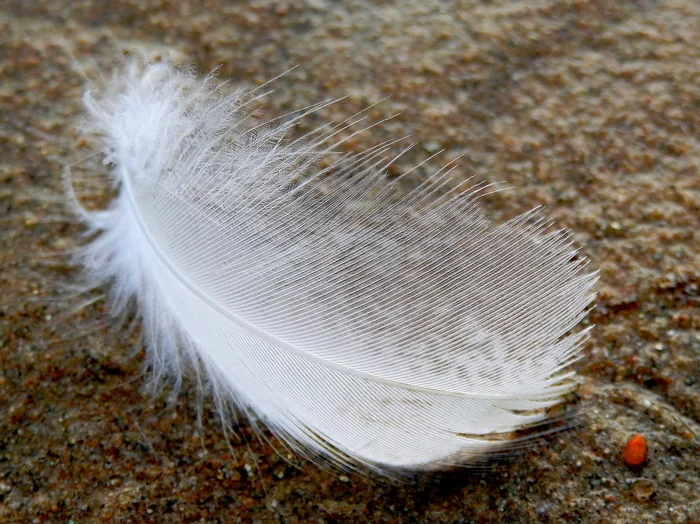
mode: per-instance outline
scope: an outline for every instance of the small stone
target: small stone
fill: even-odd
[[[122,478],[119,476],[112,476],[109,481],[109,484],[113,486],[118,486],[122,484]]]
[[[648,479],[637,479],[632,483],[631,487],[631,491],[634,497],[639,501],[645,501],[649,500],[654,493],[654,485],[652,481]]]
[[[440,147],[440,145],[436,142],[430,141],[432,142],[428,142],[423,145],[424,150],[429,153],[435,153]]]
[[[646,462],[647,456],[647,442],[644,436],[638,433],[630,438],[627,443],[623,454],[623,458],[626,465],[631,468],[637,468],[641,466]]]

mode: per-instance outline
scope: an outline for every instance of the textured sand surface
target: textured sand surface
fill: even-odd
[[[611,2],[606,0],[341,2],[330,0],[297,2],[4,0],[0,7],[0,521],[7,522],[697,522],[700,517],[700,381],[699,251],[697,233],[700,216],[700,2],[689,0]],[[62,253],[76,244],[80,230],[62,204],[60,170],[90,153],[77,134],[84,82],[80,69],[110,71],[121,48],[138,48],[152,54],[170,49],[202,73],[220,65],[219,74],[251,87],[300,64],[276,83],[265,113],[274,116],[327,98],[348,96],[322,116],[342,119],[386,97],[390,98],[369,112],[375,121],[400,112],[398,117],[346,146],[357,152],[381,140],[410,134],[419,146],[397,163],[397,172],[420,162],[439,149],[447,150],[433,167],[463,154],[458,176],[505,182],[517,189],[490,197],[483,205],[496,222],[541,204],[558,224],[568,227],[600,273],[599,296],[589,321],[598,325],[577,367],[585,409],[578,428],[555,436],[490,473],[465,473],[410,486],[391,486],[356,477],[338,477],[301,462],[295,468],[245,430],[228,446],[209,402],[205,404],[203,430],[197,426],[197,397],[192,387],[168,407],[167,393],[155,398],[144,392],[137,330],[109,329],[103,301],[85,305],[57,283],[74,279]],[[636,432],[645,435],[651,451],[645,468],[632,472],[621,459],[626,441]]]

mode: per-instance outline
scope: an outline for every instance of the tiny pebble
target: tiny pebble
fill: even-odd
[[[632,468],[641,466],[646,462],[647,456],[647,441],[643,435],[638,434],[631,437],[628,441],[625,448],[623,456],[624,461],[627,466]]]
[[[436,142],[428,142],[423,145],[423,147],[427,153],[435,153],[440,147],[440,145]]]
[[[109,483],[109,484],[113,486],[117,486],[121,485],[122,481],[122,478],[118,476],[114,476],[110,478]]]
[[[634,497],[639,501],[645,501],[649,500],[654,493],[654,485],[652,481],[648,479],[637,479],[632,483],[631,487],[631,491]]]

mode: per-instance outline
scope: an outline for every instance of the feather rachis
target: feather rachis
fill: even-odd
[[[289,141],[286,137],[300,119],[328,102],[304,109],[276,127],[254,124],[244,112],[251,96],[223,93],[209,78],[202,81],[162,65],[130,68],[121,89],[101,100],[86,96],[86,104],[113,170],[120,196],[91,226],[100,234],[83,248],[82,263],[97,281],[111,281],[118,308],[135,297],[146,327],[146,343],[158,373],[180,374],[184,360],[199,361],[220,395],[256,413],[294,448],[313,458],[321,450],[342,466],[364,465],[385,472],[393,468],[431,468],[455,464],[495,448],[493,443],[464,435],[491,435],[546,421],[545,410],[572,388],[564,369],[574,360],[585,334],[564,336],[581,320],[590,301],[593,278],[571,259],[570,238],[525,215],[494,228],[482,213],[476,198],[490,187],[450,188],[450,166],[401,198],[395,198],[397,182],[384,183],[385,154],[395,142],[385,142],[361,155],[336,157],[326,168],[317,168],[319,160],[334,152],[329,142],[358,120],[318,128],[305,138]]]

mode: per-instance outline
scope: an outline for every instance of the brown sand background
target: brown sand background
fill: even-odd
[[[697,236],[700,181],[700,3],[695,0],[597,0],[341,2],[334,0],[232,2],[147,0],[4,0],[0,10],[0,522],[697,522],[700,516],[698,277],[700,270]],[[506,182],[518,189],[492,196],[484,203],[494,220],[501,221],[541,203],[558,224],[571,228],[584,252],[601,272],[593,336],[577,366],[585,408],[578,428],[551,438],[492,472],[459,474],[413,486],[396,486],[326,473],[309,464],[288,465],[246,431],[228,447],[209,402],[205,404],[203,429],[198,428],[195,393],[184,393],[170,409],[165,395],[154,398],[143,391],[142,354],[132,355],[139,333],[106,329],[103,301],[66,314],[77,306],[59,283],[73,278],[60,252],[75,246],[79,230],[62,204],[60,171],[88,153],[74,130],[79,121],[83,83],[78,65],[109,70],[120,47],[171,49],[202,73],[221,65],[220,75],[251,86],[300,64],[276,83],[266,109],[271,117],[329,97],[349,96],[323,116],[342,119],[387,96],[391,98],[370,112],[374,121],[400,111],[401,115],[346,147],[357,152],[383,139],[409,135],[419,144],[396,168],[413,166],[438,149],[447,149],[437,164],[463,154],[459,176]],[[651,449],[648,464],[640,471],[629,470],[620,457],[626,441],[634,433],[644,433]]]

